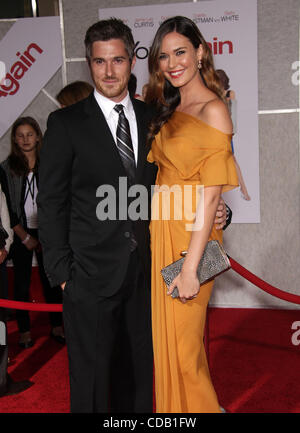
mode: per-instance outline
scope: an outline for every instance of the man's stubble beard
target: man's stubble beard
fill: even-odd
[[[97,83],[96,81],[95,86],[96,84],[96,89],[104,96],[108,98],[115,98],[121,95],[122,95],[123,92],[127,91],[127,88],[128,82],[124,83],[124,85],[118,82],[116,84],[111,86],[107,85],[103,85],[102,81]]]

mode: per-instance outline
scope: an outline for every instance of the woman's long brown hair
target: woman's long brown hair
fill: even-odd
[[[38,165],[39,161],[39,156],[42,143],[42,133],[38,123],[34,118],[29,116],[18,118],[14,123],[12,127],[11,134],[11,151],[8,157],[9,166],[11,170],[15,175],[20,176],[24,176],[28,174],[29,170],[28,162],[26,157],[17,144],[15,140],[16,132],[18,127],[22,125],[28,125],[33,128],[37,135],[36,158],[35,169]]]
[[[215,72],[213,58],[211,50],[195,23],[187,17],[179,16],[175,16],[164,21],[160,26],[155,36],[150,50],[148,62],[149,72],[149,84],[145,102],[153,106],[156,110],[157,115],[153,119],[150,125],[148,137],[148,143],[150,144],[163,125],[171,116],[180,102],[180,93],[178,88],[172,86],[164,77],[160,70],[159,61],[160,50],[163,38],[169,33],[176,32],[188,38],[196,50],[201,43],[203,50],[202,61],[202,66],[199,72],[205,85],[217,95],[220,99],[224,100],[223,93],[219,77]]]

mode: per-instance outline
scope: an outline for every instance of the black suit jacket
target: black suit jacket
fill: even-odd
[[[125,276],[130,254],[130,232],[134,231],[138,244],[138,251],[144,263],[146,274],[150,276],[149,220],[130,221],[130,218],[101,221],[96,216],[97,205],[101,199],[95,195],[100,185],[111,185],[115,188],[117,207],[119,200],[119,178],[126,176],[118,151],[104,116],[92,93],[88,98],[76,104],[56,111],[50,114],[41,153],[38,204],[38,216],[39,234],[43,249],[45,266],[51,285],[56,285],[74,278],[85,287],[97,287],[98,293],[104,296],[111,296],[119,289]],[[150,186],[155,183],[156,168],[146,160],[148,149],[146,145],[147,128],[152,115],[150,108],[140,101],[132,100],[137,120],[138,136],[138,161],[136,173],[136,184],[143,184],[150,192]],[[150,194],[148,200],[148,209],[150,213]],[[120,196],[124,198],[124,193],[120,191]]]

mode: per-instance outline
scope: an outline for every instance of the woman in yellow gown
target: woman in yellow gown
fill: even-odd
[[[151,238],[152,260],[152,318],[155,370],[156,412],[173,413],[222,412],[210,377],[203,340],[207,306],[212,292],[213,281],[200,287],[196,274],[196,269],[208,240],[215,239],[222,241],[222,232],[213,225],[221,193],[239,185],[231,152],[232,122],[226,105],[222,100],[222,91],[214,71],[211,51],[197,27],[190,19],[183,17],[173,17],[162,23],[155,36],[149,55],[150,78],[146,101],[155,105],[158,113],[150,127],[151,149],[147,159],[159,166],[152,203]],[[160,272],[163,267],[179,259],[182,249],[188,252],[181,272],[167,291]],[[179,299],[173,299],[170,295],[176,286],[179,292]],[[198,224],[192,225],[195,215]]]

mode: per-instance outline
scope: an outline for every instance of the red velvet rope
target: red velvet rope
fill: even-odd
[[[264,291],[275,297],[276,297],[291,303],[300,304],[300,296],[283,291],[273,286],[262,280],[235,261],[235,260],[228,256],[231,264],[232,269],[249,281]]]
[[[50,304],[42,303],[26,302],[14,301],[2,299],[0,299],[0,307],[15,309],[21,310],[36,311],[58,312],[62,312],[62,304]]]
[[[300,296],[283,291],[273,286],[262,280],[235,261],[235,260],[228,256],[230,261],[231,266],[233,270],[246,279],[264,291],[277,298],[296,304],[300,304]],[[22,310],[37,311],[58,312],[62,312],[62,304],[52,304],[28,302],[12,301],[10,300],[0,299],[0,307],[16,309]]]

